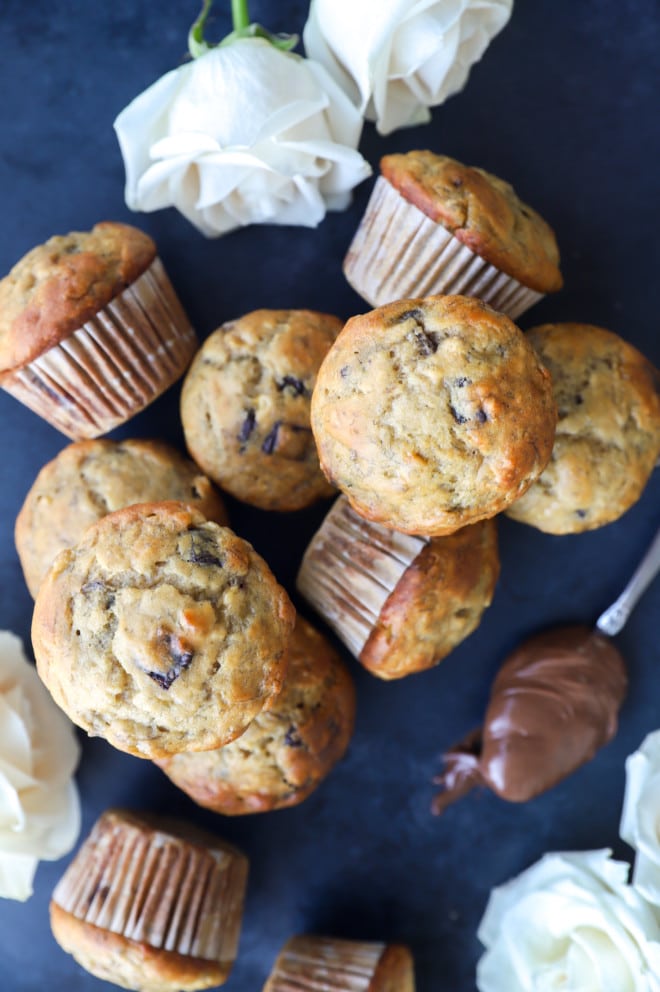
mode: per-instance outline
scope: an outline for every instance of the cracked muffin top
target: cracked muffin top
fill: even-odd
[[[411,151],[405,154],[394,154],[383,157],[380,164],[382,175],[400,194],[432,220],[442,225],[471,250],[499,269],[528,287],[543,294],[558,290],[564,285],[559,266],[559,253],[553,230],[538,213],[520,200],[511,185],[482,169],[465,165],[451,158],[428,151]]]
[[[89,232],[73,232],[52,238],[28,252],[0,282],[0,372],[24,366],[71,334],[138,278],[156,258],[156,246],[150,237],[132,226],[111,222],[101,222]]]
[[[224,506],[213,486],[194,463],[164,442],[145,440],[89,440],[68,445],[55,458],[42,468],[26,497],[15,524],[15,543],[28,588],[34,598],[51,563],[59,552],[76,544],[90,525],[108,513],[132,504],[170,500],[185,502],[199,510],[206,517],[224,525],[227,521]]]
[[[151,758],[181,751],[217,748],[239,736],[280,690],[286,669],[288,644],[295,617],[293,606],[265,563],[247,542],[182,503],[139,504],[108,514],[87,530],[79,545],[58,554],[38,593],[33,619],[32,638],[39,675],[60,707],[89,734],[102,736],[121,750]]]
[[[348,669],[326,639],[298,615],[290,644],[289,665],[282,690],[270,709],[259,714],[239,739],[217,750],[174,755],[156,762],[175,783],[201,805],[226,815],[247,814],[292,806],[303,801],[319,784],[345,752],[353,731],[355,712],[355,691]]]
[[[463,526],[495,515],[520,496],[543,471],[552,450],[556,418],[550,375],[515,324],[477,299],[457,296],[402,300],[350,319],[320,369],[312,401],[312,424],[323,470],[361,515],[400,532],[431,536],[451,533]]]
[[[335,316],[304,310],[258,310],[223,325],[206,340],[186,376],[181,399],[181,414],[187,446],[193,458],[218,485],[239,499],[265,510],[292,511],[308,506],[318,499],[334,493],[321,471],[310,425],[310,399],[320,365],[343,325]]]
[[[614,333],[597,326],[575,323],[541,325],[530,330],[527,336],[542,361],[551,372],[558,411],[557,433],[550,461],[543,473],[526,494],[506,511],[512,518],[553,534],[575,533],[596,528],[617,519],[639,499],[660,455],[660,378],[656,369],[638,350]]]

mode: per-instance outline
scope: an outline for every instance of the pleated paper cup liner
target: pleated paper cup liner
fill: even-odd
[[[299,592],[318,612],[358,660],[387,599],[394,590],[408,567],[412,564],[428,542],[428,538],[398,533],[362,518],[353,510],[345,496],[339,496],[306,550],[296,582]]]
[[[24,366],[4,373],[0,378],[0,386],[73,440],[99,437],[122,424],[149,405],[183,374],[198,346],[196,336],[160,261],[157,257],[143,274],[74,332]]]
[[[297,936],[288,941],[278,957],[263,992],[414,992],[413,962],[410,953],[404,946],[344,940],[312,936]]]
[[[242,917],[248,860],[234,848],[218,839],[203,835],[204,843],[198,843],[195,832],[189,841],[186,831],[170,824],[160,827],[155,819],[112,810],[102,815],[53,892],[52,905],[78,923],[121,938],[130,946],[144,945],[154,960],[154,952],[162,952],[164,969],[171,967],[170,954],[199,962],[202,972],[206,963],[217,964],[211,985],[225,979],[236,956]],[[76,956],[75,947],[67,948]]]
[[[377,179],[363,218],[357,230],[344,261],[344,274],[351,285],[373,308],[401,299],[418,298],[434,295],[463,295],[478,298],[514,320],[544,296],[494,267],[472,251],[439,223],[432,220],[405,198],[382,176]]]

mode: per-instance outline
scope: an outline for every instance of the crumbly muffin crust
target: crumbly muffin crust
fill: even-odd
[[[471,526],[465,527],[448,536],[431,539],[408,568],[386,601],[360,656],[360,663],[381,678],[396,678],[429,668],[438,663],[476,629],[486,608],[490,605],[499,573],[499,559],[497,543],[497,527],[494,520],[486,520]]]
[[[223,325],[204,342],[185,379],[181,401],[181,414],[187,446],[194,459],[216,483],[239,499],[266,510],[297,510],[334,493],[321,472],[309,422],[310,399],[320,365],[343,325],[335,316],[303,310],[258,310]]]
[[[638,350],[611,331],[592,325],[575,323],[541,325],[528,332],[527,337],[551,373],[559,417],[556,438],[550,461],[543,473],[523,497],[512,505],[507,512],[510,517],[553,534],[575,533],[600,527],[618,518],[639,499],[660,455],[660,378],[656,369]]]
[[[0,373],[24,366],[72,333],[141,275],[156,257],[156,246],[149,236],[129,225],[102,221],[89,232],[72,232],[63,236],[55,236],[28,252],[0,282]]]
[[[279,693],[285,673],[288,644],[295,617],[293,606],[263,560],[248,543],[181,503],[138,504],[105,516],[90,528],[76,547],[58,554],[37,595],[31,633],[39,674],[60,707],[89,734],[102,736],[123,751],[151,758],[183,750],[203,750],[222,746],[241,734],[251,721]]]
[[[521,202],[511,185],[480,168],[466,166],[449,157],[426,151],[411,151],[405,154],[387,155],[381,161],[381,173],[401,195],[433,220],[443,225],[462,243],[496,267],[529,287],[542,293],[559,290],[563,283],[559,267],[559,254],[553,230],[532,208]]]
[[[515,324],[477,299],[449,296],[398,301],[349,320],[321,367],[312,399],[312,425],[324,473],[345,493],[356,512],[393,530],[429,536],[449,534],[461,527],[495,515],[520,496],[539,475],[550,458],[557,416],[549,374]]]
[[[303,801],[319,784],[345,752],[353,731],[355,712],[355,690],[347,667],[325,638],[299,615],[291,640],[287,675],[281,692],[269,710],[259,714],[238,740],[213,751],[180,753],[156,762],[173,781],[199,804],[225,815],[247,814],[292,806]]]
[[[128,439],[119,441],[105,440],[88,440],[69,445],[42,468],[25,498],[15,524],[15,543],[28,588],[34,598],[50,565],[59,552],[76,544],[89,526],[108,513],[136,503],[172,500],[185,502],[199,510],[207,518],[221,524],[227,524],[226,512],[221,499],[210,482],[193,463],[168,444],[153,440]]]

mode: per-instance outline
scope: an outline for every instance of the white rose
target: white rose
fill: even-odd
[[[505,26],[514,0],[361,0],[312,0],[303,35],[306,51],[311,58],[323,64],[368,119],[376,121],[377,131],[387,134],[400,127],[429,122],[429,108],[438,105],[466,84],[470,67],[481,58],[491,39]]]
[[[660,906],[660,730],[647,735],[639,750],[626,759],[626,782],[620,831],[621,837],[636,850],[632,883],[649,902]]]
[[[0,631],[0,897],[26,900],[32,893],[32,882],[39,860],[55,860],[73,848],[80,829],[80,809],[78,795],[72,776],[79,759],[79,748],[72,725],[51,699],[32,665],[24,657],[21,640],[7,631]]]
[[[481,992],[656,992],[660,987],[660,924],[653,912],[636,891],[626,884],[629,868],[627,864],[611,860],[609,851],[549,854],[509,883],[493,890],[477,935],[488,950],[477,965],[477,985]]]
[[[216,236],[250,223],[296,224],[311,227],[321,222],[327,209],[344,209],[350,201],[350,190],[370,174],[371,168],[356,150],[363,122],[354,107],[322,67],[293,54],[281,51],[261,38],[245,38],[214,49],[162,77],[127,106],[117,117],[115,126],[126,169],[126,202],[131,209],[149,212],[173,205],[207,236]]]

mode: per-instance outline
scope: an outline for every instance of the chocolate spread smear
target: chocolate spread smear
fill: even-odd
[[[494,682],[483,725],[444,755],[445,771],[435,780],[443,790],[434,800],[432,810],[438,815],[477,785],[488,787],[503,799],[513,802],[524,802],[551,788],[593,757],[616,733],[618,712],[627,691],[627,676],[623,659],[610,640],[585,626],[573,626],[549,630],[526,641],[505,661]]]

